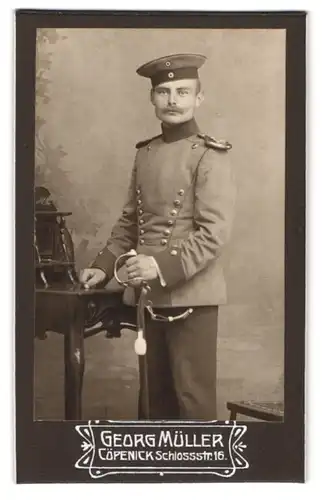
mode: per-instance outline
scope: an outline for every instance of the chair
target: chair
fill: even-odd
[[[227,402],[227,408],[230,412],[230,420],[232,421],[236,420],[238,414],[243,415],[260,420],[264,421],[275,422],[283,422],[284,418],[284,403],[280,401],[274,402],[266,402],[250,400],[248,401],[231,401]]]

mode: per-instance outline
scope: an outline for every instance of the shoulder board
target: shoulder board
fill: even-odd
[[[231,149],[232,145],[228,142],[223,140],[217,140],[214,138],[205,134],[200,133],[199,132],[198,137],[202,138],[204,141],[205,146],[214,149],[219,150],[223,150],[227,151]]]
[[[139,142],[136,144],[136,148],[138,149],[147,145],[153,140],[159,137],[161,137],[161,134],[158,135],[153,137]]]

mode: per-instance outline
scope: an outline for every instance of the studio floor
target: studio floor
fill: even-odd
[[[224,420],[230,417],[226,407],[227,401],[251,399],[266,401],[277,401],[283,399],[283,368],[281,364],[283,357],[283,341],[280,330],[272,325],[264,325],[259,322],[247,325],[241,321],[244,312],[230,308],[224,311],[221,318],[218,341],[218,385],[217,394],[218,420]],[[85,368],[83,390],[83,420],[98,419],[135,420],[137,415],[138,371],[137,359],[133,347],[136,333],[125,329],[120,339],[106,339],[102,333],[85,340]],[[35,339],[34,415],[36,420],[64,420],[64,391],[63,336],[49,331],[46,340]],[[245,324],[243,328],[236,328],[237,324]]]

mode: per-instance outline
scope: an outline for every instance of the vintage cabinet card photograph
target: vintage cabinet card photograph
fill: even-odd
[[[16,336],[15,340],[17,483],[218,482],[304,482],[305,234],[305,12],[256,13],[192,12],[61,11],[21,10],[16,12]]]

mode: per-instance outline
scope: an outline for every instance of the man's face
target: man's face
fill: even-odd
[[[155,108],[156,115],[161,121],[167,125],[174,125],[182,123],[192,119],[196,108],[199,107],[203,100],[203,95],[200,89],[198,80],[187,79],[183,80],[180,80],[162,83],[151,90],[151,101]]]

